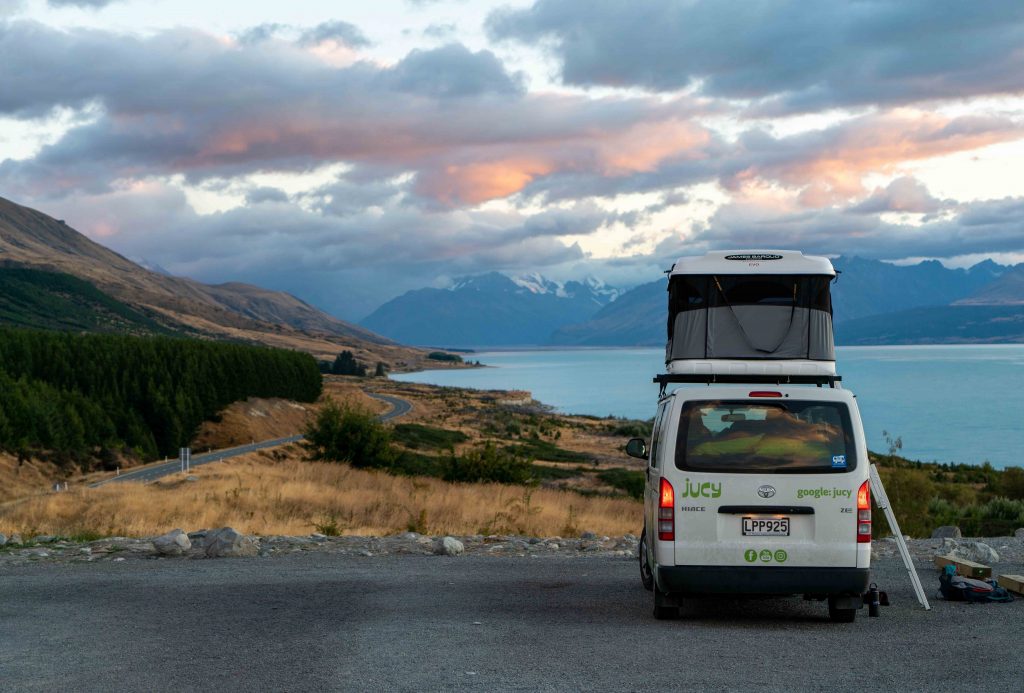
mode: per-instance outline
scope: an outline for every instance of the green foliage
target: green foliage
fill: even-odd
[[[510,454],[536,460],[537,459],[553,462],[576,463],[585,463],[593,461],[593,457],[588,454],[559,448],[551,442],[539,439],[526,439],[519,443],[510,445],[505,448]]]
[[[961,528],[965,536],[1010,536],[1015,529],[1024,525],[1024,501],[997,497],[984,502],[965,506],[957,505],[938,498],[932,500],[927,509],[936,526],[947,525],[955,525]]]
[[[641,438],[650,439],[653,427],[653,419],[645,420],[617,419],[608,425],[608,434],[615,436],[619,436],[627,438]]]
[[[340,536],[343,529],[336,515],[331,514],[324,517],[320,520],[312,524],[317,532],[325,536],[331,537]]]
[[[427,356],[428,359],[445,362],[462,363],[463,361],[461,356],[444,352],[430,352]]]
[[[630,496],[637,499],[643,499],[645,484],[645,476],[644,472],[620,468],[612,468],[601,472],[597,475],[599,479],[610,486],[623,490]]]
[[[1024,500],[1024,468],[1016,467],[1007,467],[1002,472],[991,485],[993,491],[997,494],[1010,499],[1019,500]]]
[[[367,370],[366,366],[358,362],[352,352],[347,350],[341,352],[336,358],[331,369],[331,373],[338,375],[348,375],[362,377],[367,376]]]
[[[149,334],[168,334],[169,330],[142,313],[116,300],[85,281],[70,275],[28,268],[0,267],[0,324],[13,327],[77,331]]]
[[[313,459],[337,462],[346,462],[357,468],[387,468],[394,464],[398,456],[391,442],[390,431],[369,412],[359,407],[348,404],[340,405],[329,399],[315,419],[306,427],[307,448],[311,451]]]
[[[447,449],[468,440],[468,436],[463,432],[432,427],[420,424],[398,424],[394,426],[392,436],[394,441],[410,448]]]
[[[518,456],[506,449],[500,449],[492,442],[488,441],[484,446],[457,456],[453,453],[449,455],[443,477],[446,481],[469,482],[495,482],[513,484],[527,483],[532,477],[532,466],[528,460]]]
[[[383,362],[378,362],[375,369],[374,376],[377,377],[386,377],[387,371],[387,365]]]
[[[172,454],[189,441],[199,424],[230,403],[250,397],[283,397],[307,402],[315,400],[321,392],[321,379],[314,360],[307,354],[238,344],[164,337],[135,337],[120,335],[89,335],[9,329],[0,329],[0,449],[11,451],[44,450],[56,453],[59,461],[84,463],[107,449],[129,447],[147,459]]]

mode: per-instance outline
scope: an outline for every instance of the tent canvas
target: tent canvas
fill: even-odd
[[[836,275],[828,259],[804,256],[796,251],[735,251],[682,260],[672,269],[669,282],[669,310],[666,361],[719,359],[835,361],[830,284]]]

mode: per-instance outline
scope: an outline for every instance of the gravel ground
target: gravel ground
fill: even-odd
[[[863,610],[854,624],[830,624],[824,604],[794,598],[689,601],[680,621],[658,622],[650,614],[652,596],[641,588],[632,551],[630,538],[542,541],[517,538],[465,538],[463,556],[434,556],[435,541],[411,535],[389,538],[265,538],[258,543],[265,558],[202,559],[156,558],[143,542],[105,540],[88,546],[47,544],[48,557],[23,555],[41,548],[5,550],[0,559],[0,686],[5,690],[579,690],[638,690],[652,687],[791,690],[931,690],[942,687],[1022,690],[1017,652],[1021,651],[1024,603],[972,605],[935,600],[938,579],[929,555],[940,540],[913,542],[919,570],[934,609],[928,613],[918,606],[901,562],[884,542],[877,542],[872,579],[888,592],[893,605],[873,620]],[[1024,541],[991,538],[991,546],[1002,553],[995,572],[1024,573]]]

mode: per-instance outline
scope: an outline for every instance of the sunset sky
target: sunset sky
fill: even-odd
[[[203,281],[246,281],[291,292],[343,318],[358,319],[397,293],[482,271],[538,272],[561,280],[593,275],[619,287],[652,281],[678,256],[724,247],[783,247],[830,255],[852,254],[900,262],[929,257],[960,267],[990,256],[1000,262],[1024,262],[1024,3],[950,0],[765,1],[671,0],[413,0],[264,2],[257,0],[0,0],[0,195],[56,216],[121,253]]]

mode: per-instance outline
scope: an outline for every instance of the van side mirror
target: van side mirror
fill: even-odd
[[[646,460],[648,456],[648,452],[646,442],[641,438],[632,438],[627,443],[625,451],[627,455],[636,458]]]

